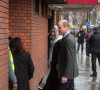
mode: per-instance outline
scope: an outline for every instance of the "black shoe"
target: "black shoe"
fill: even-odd
[[[92,77],[97,77],[97,75],[91,74],[93,75],[89,75]]]
[[[87,54],[85,55],[89,57],[91,55]]]

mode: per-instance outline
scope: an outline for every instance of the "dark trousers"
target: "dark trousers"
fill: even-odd
[[[81,52],[83,52],[83,44],[85,43],[82,43],[78,42],[77,52],[78,52],[80,48],[80,44],[81,46]]]
[[[90,50],[89,44],[88,40],[87,42],[86,40],[86,55],[89,56],[90,51],[89,48]]]
[[[100,64],[100,54],[95,55],[97,54],[92,54],[92,60],[91,58],[92,66],[93,75],[97,75],[96,66],[96,58],[98,58],[99,66]]]
[[[58,90],[75,90],[74,87],[74,79],[70,79],[72,80],[69,80],[65,83],[61,83],[61,81],[59,81],[59,85]]]

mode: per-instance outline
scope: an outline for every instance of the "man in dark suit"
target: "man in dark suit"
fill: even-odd
[[[96,65],[96,58],[98,58],[99,66],[100,64],[100,31],[99,33],[100,27],[95,27],[94,29],[93,27],[94,33],[90,38],[89,43],[92,56],[91,60],[92,64],[92,68],[93,74],[89,76],[93,77],[96,77],[97,76]]]
[[[59,53],[58,58],[58,71],[59,85],[58,90],[75,90],[74,87],[74,78],[78,76],[79,74],[77,62],[76,57],[76,43],[74,38],[70,33],[69,28],[69,24],[67,20],[62,20],[58,22],[58,30],[60,35],[63,35],[63,37]]]

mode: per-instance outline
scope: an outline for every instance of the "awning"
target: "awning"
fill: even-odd
[[[98,4],[98,0],[53,0],[53,2],[51,3],[52,0],[47,0],[48,4],[49,4],[49,8],[53,10],[58,10],[59,11],[59,10],[65,10],[65,11],[91,11],[93,9],[93,7]],[[65,1],[67,2],[65,3]],[[49,3],[50,2],[50,3]],[[66,4],[67,3],[67,4]]]
[[[66,4],[77,5],[97,5],[98,4],[98,0],[66,0]]]
[[[69,11],[91,11],[95,5],[73,5],[59,4],[50,4],[48,5],[50,9],[58,11],[60,10]]]

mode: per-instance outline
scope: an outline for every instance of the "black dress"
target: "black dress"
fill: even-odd
[[[58,40],[53,48],[53,52],[51,65],[51,69],[49,75],[47,79],[46,85],[44,86],[43,90],[58,90],[58,72],[56,68],[56,66],[58,63],[58,55],[60,48],[61,40],[59,40],[59,42]]]
[[[29,85],[29,79],[31,79],[33,77],[34,67],[30,54],[28,52],[24,52],[23,54],[19,56],[13,55],[14,62],[15,68],[15,74],[17,78],[18,88],[17,90],[30,90]]]

